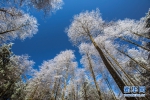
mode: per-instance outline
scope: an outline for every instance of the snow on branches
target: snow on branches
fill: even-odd
[[[37,33],[38,29],[38,24],[36,18],[33,17],[28,15],[29,14],[26,14],[22,11],[18,10],[14,8],[4,8],[0,10],[0,41],[1,43],[12,40],[18,38],[22,39],[23,40],[28,37],[32,37],[33,35]]]

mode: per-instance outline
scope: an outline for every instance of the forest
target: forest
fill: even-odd
[[[0,0],[0,100],[150,100],[150,10],[147,8],[147,14],[143,13],[143,17],[138,20],[128,18],[109,21],[103,19],[99,8],[89,11],[90,10],[81,11],[81,13],[73,15],[70,25],[65,27],[64,30],[71,44],[77,48],[81,56],[80,62],[76,60],[75,50],[69,49],[63,50],[58,53],[54,58],[47,60],[43,59],[43,63],[39,66],[39,69],[34,68],[35,62],[30,59],[30,55],[17,55],[13,53],[12,48],[15,44],[12,42],[16,39],[26,41],[26,38],[31,38],[35,36],[38,32],[38,28],[39,24],[36,18],[29,13],[25,10],[35,9],[42,12],[44,17],[52,17],[54,12],[56,12],[61,9],[63,9],[64,1],[60,0]],[[145,86],[145,97],[124,97],[124,86]],[[82,67],[78,65],[80,63]]]

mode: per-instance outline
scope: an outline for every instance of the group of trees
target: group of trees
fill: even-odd
[[[104,72],[108,72],[111,76],[115,82],[122,93],[124,93],[124,86],[138,86],[143,85],[147,87],[147,91],[146,98],[144,99],[149,99],[149,92],[150,84],[149,80],[150,66],[149,60],[150,53],[149,55],[150,47],[149,49],[150,30],[149,28],[150,12],[147,13],[146,17],[144,17],[139,20],[133,20],[129,19],[107,22],[105,22],[101,17],[99,10],[97,9],[98,10],[89,12],[87,11],[75,16],[73,21],[72,23],[67,30],[68,35],[70,39],[73,43],[74,45],[79,46],[79,49],[82,50],[83,55],[82,60],[81,60],[84,65],[84,66],[88,66],[90,72],[96,87],[98,95],[100,100],[105,97],[100,96],[102,93],[100,92],[101,88],[97,86],[96,77],[97,75],[106,73]],[[133,100],[138,98],[128,98],[126,97],[127,100]],[[105,70],[106,71],[102,71],[103,66]],[[96,68],[96,71],[94,71],[94,68]],[[110,79],[104,78],[108,80],[109,83],[109,80]],[[98,69],[100,72],[97,73]]]
[[[15,55],[11,50],[13,43],[8,43],[17,38],[23,40],[27,38],[27,37],[31,37],[38,32],[38,25],[37,21],[35,17],[31,16],[21,9],[29,8],[27,9],[35,8],[35,9],[43,11],[45,15],[46,15],[59,9],[60,9],[63,2],[62,0],[1,0],[0,3],[0,100],[24,100],[26,97],[27,92],[26,89],[28,82],[29,77],[32,77],[36,71],[33,67],[34,63],[31,59],[30,61],[28,55]]]
[[[150,56],[149,52],[150,50],[149,46],[150,33],[150,29],[149,25],[150,21],[150,10],[147,14],[146,17],[144,17],[139,20],[134,20],[128,19],[120,20],[116,21],[106,22],[102,20],[101,15],[98,9],[94,11],[89,12],[87,11],[75,16],[73,21],[72,23],[67,30],[68,36],[73,43],[74,45],[78,46],[81,51],[82,51],[83,55],[81,60],[84,65],[84,66],[88,66],[90,72],[94,82],[97,90],[97,94],[99,95],[99,99],[101,100],[105,97],[102,97],[101,86],[99,88],[96,81],[97,77],[96,76],[100,74],[104,74],[106,72],[105,71],[108,72],[111,76],[115,82],[122,93],[124,93],[124,86],[138,86],[142,85],[146,86],[147,90],[147,93],[145,99],[150,99],[149,91],[150,85],[150,81],[149,77],[150,69],[149,56]],[[126,97],[127,100],[133,100],[138,98],[128,98]],[[102,66],[106,70],[102,71]],[[104,78],[108,80],[109,83],[109,80],[110,79]],[[97,73],[98,69],[100,72]],[[96,71],[93,70],[96,68]]]
[[[17,38],[22,39],[29,37],[31,37],[38,32],[38,24],[35,18],[19,9],[23,7],[32,7],[42,11],[46,14],[61,8],[62,0],[6,0],[2,1],[4,6],[0,5],[0,74],[0,100],[126,100],[150,100],[150,31],[150,10],[146,15],[139,20],[126,19],[108,22],[104,21],[101,16],[99,9],[94,10],[90,12],[86,11],[74,16],[73,20],[71,24],[66,30],[68,36],[73,45],[77,46],[82,57],[80,61],[83,67],[79,67],[73,50],[68,50],[62,51],[52,59],[43,62],[41,66],[39,66],[39,71],[33,68],[34,62],[30,60],[28,55],[15,55],[11,50],[12,43],[7,43]],[[132,98],[128,98],[123,96],[124,90],[124,86],[146,86],[146,97],[140,98],[136,97]]]

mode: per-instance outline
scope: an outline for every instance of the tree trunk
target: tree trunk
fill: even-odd
[[[78,84],[77,82],[77,87],[76,96],[76,100],[78,100]]]
[[[127,42],[137,46],[141,48],[150,52],[150,49],[144,47],[138,44],[126,39],[122,37],[118,37],[121,39]]]
[[[57,100],[57,97],[60,84],[60,79],[59,77],[59,81],[56,91],[55,100]]]
[[[65,100],[64,96],[65,96],[66,87],[67,83],[68,73],[68,65],[67,67],[65,79],[63,92],[62,96],[62,100]]]
[[[86,85],[85,87],[86,84],[84,82],[83,86],[84,84],[83,88],[84,92],[84,99],[87,100],[88,100],[86,88],[85,89]]]
[[[91,61],[88,53],[87,55],[89,63],[90,70],[95,84],[99,97],[99,100],[102,100],[101,93],[98,85],[96,79],[96,77],[93,70]]]
[[[54,96],[57,83],[57,79],[55,79],[54,85],[51,93],[51,97],[50,100],[54,100],[55,96]],[[57,73],[57,75],[58,75],[58,74]]]
[[[75,89],[73,86],[72,89],[73,100],[76,100]]]
[[[111,66],[104,55],[104,54],[100,48],[98,46],[91,35],[89,34],[88,34],[90,38],[91,41],[95,47],[99,54],[104,64],[108,70],[109,72],[112,76],[118,86],[122,93],[124,93],[124,87],[125,85],[121,78],[119,77],[115,71]],[[127,100],[133,100],[136,98],[128,98],[126,97]]]
[[[150,37],[145,36],[138,33],[137,33],[130,31],[131,33],[140,37],[144,37],[145,38],[150,39]]]

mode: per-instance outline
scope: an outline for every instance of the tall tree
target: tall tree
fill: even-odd
[[[97,44],[94,40],[94,36],[95,37],[99,34],[103,34],[103,32],[102,32],[105,26],[105,22],[102,19],[100,15],[99,10],[94,11],[88,12],[88,11],[81,13],[80,14],[75,16],[73,21],[72,23],[66,31],[67,32],[70,39],[75,45],[81,44],[81,42],[89,42],[93,44],[98,52],[100,56],[106,67],[116,82],[121,91],[124,92],[124,90],[123,90],[125,85],[121,78],[120,78],[116,72],[112,67],[110,63],[109,63],[102,50]],[[126,99],[130,99],[134,100],[132,98],[128,98]]]
[[[90,70],[92,78],[93,78],[95,86],[96,86],[97,92],[99,96],[99,100],[102,100],[102,97],[99,86],[98,85],[95,73],[93,69],[93,66],[91,58],[90,47],[88,44],[84,44],[84,43],[80,45],[79,48],[81,54],[83,54],[82,62],[87,68],[88,66],[89,71]]]
[[[75,60],[75,56],[72,50],[66,50],[61,52],[53,59],[46,61],[44,61],[42,65],[40,67],[40,71],[39,71],[35,73],[35,77],[30,81],[27,87],[28,94],[27,92],[26,98],[30,100],[31,98],[32,100],[39,99],[48,98],[52,100],[56,100],[62,98],[60,99],[65,99],[65,95],[68,82],[72,80],[71,79],[69,79],[73,77],[74,71],[75,70],[77,66],[77,62]]]

